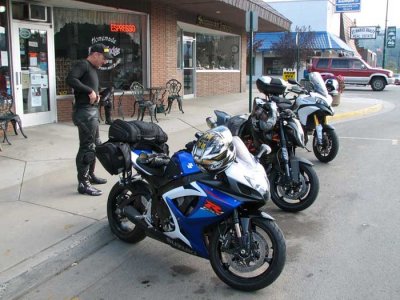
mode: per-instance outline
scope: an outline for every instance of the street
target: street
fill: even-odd
[[[274,217],[285,235],[287,246],[287,258],[285,267],[280,277],[269,287],[254,293],[243,293],[232,289],[219,280],[206,260],[183,253],[149,238],[135,245],[129,245],[112,238],[105,244],[40,285],[23,295],[21,299],[234,299],[394,299],[400,298],[400,281],[398,277],[400,269],[400,217],[399,175],[400,171],[399,149],[400,135],[400,87],[390,86],[381,92],[372,92],[370,87],[346,87],[345,93],[349,96],[385,100],[385,108],[376,114],[334,124],[340,140],[340,148],[337,158],[328,164],[319,163],[311,151],[299,150],[297,154],[313,162],[320,181],[320,190],[318,198],[312,206],[304,211],[294,214],[283,212],[270,201],[264,209]]]

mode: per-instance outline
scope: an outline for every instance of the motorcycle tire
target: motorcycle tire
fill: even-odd
[[[112,188],[108,198],[107,207],[107,215],[110,228],[113,233],[120,239],[129,243],[136,243],[144,239],[146,235],[144,230],[136,226],[125,217],[123,213],[123,207],[126,205],[132,205],[141,213],[143,213],[145,209],[145,201],[151,201],[150,193],[145,189],[138,186],[127,185],[123,185],[118,182]]]
[[[315,171],[311,165],[300,162],[299,165],[299,169],[301,176],[302,182],[300,186],[300,191],[294,190],[290,187],[290,183],[285,183],[285,176],[283,172],[273,169],[269,175],[271,190],[271,197],[273,202],[282,210],[290,212],[299,212],[311,206],[317,198],[319,191],[319,180]]]
[[[327,163],[331,161],[335,158],[338,153],[339,149],[339,140],[337,135],[335,131],[333,130],[323,130],[322,135],[323,143],[322,145],[318,145],[317,141],[316,132],[314,132],[313,145],[313,150],[314,154],[318,160],[324,163]]]
[[[226,226],[222,232],[219,226],[214,232],[211,238],[210,245],[210,262],[214,271],[219,278],[228,285],[235,289],[245,291],[254,291],[264,288],[274,282],[279,276],[284,268],[286,257],[286,246],[284,237],[282,232],[274,221],[265,219],[260,217],[251,218],[249,230],[253,241],[252,248],[252,252],[245,257],[239,253],[240,248],[235,242],[231,243],[229,249],[223,249],[227,246],[222,242],[225,238],[237,241],[235,230]],[[244,262],[247,258],[252,261]]]

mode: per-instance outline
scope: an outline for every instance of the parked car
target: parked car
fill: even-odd
[[[329,58],[323,57],[312,57],[312,63],[310,67],[310,71],[324,73],[333,73],[336,77],[340,75],[344,77],[344,83],[351,85],[371,85],[371,88],[375,91],[381,91],[389,84],[394,84],[395,80],[393,72],[389,70],[370,67],[365,61],[360,58],[354,57],[333,57]]]
[[[400,74],[394,74],[395,81],[394,82],[395,85],[400,85]]]

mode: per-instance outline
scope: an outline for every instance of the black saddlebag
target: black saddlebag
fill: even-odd
[[[105,169],[112,175],[116,175],[124,172],[128,172],[131,168],[131,152],[129,144],[125,143],[117,142],[112,142],[108,141],[96,147],[96,156]]]
[[[168,154],[168,145],[166,144],[168,137],[166,133],[162,129],[159,125],[152,123],[145,122],[141,121],[127,121],[116,119],[112,124],[109,129],[109,142],[119,142],[128,143],[135,148],[147,149]]]

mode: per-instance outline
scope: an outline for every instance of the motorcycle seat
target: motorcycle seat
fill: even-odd
[[[270,97],[271,101],[275,102],[277,106],[281,109],[290,109],[292,106],[292,102],[288,99],[282,97],[276,96],[272,96]]]
[[[230,131],[233,137],[234,136],[240,136],[242,131],[243,125],[243,124],[247,122],[248,118],[244,118],[243,116],[234,116],[227,120],[227,122],[226,125]]]

